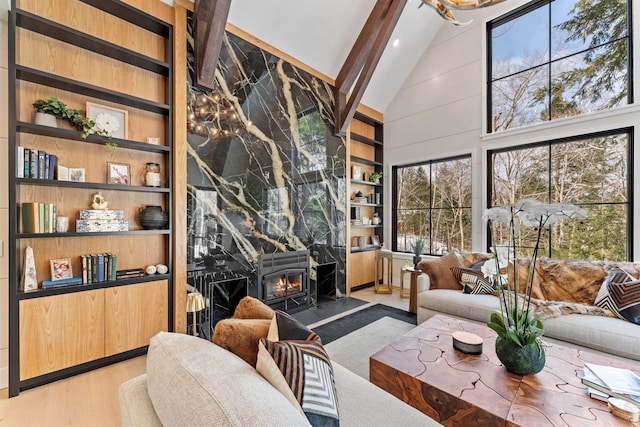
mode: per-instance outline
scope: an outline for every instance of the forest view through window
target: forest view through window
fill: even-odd
[[[411,165],[394,167],[394,196],[395,203],[393,215],[396,226],[394,230],[394,251],[411,252],[416,239],[423,238],[426,242],[423,253],[438,255],[445,254],[453,250],[462,251],[471,251],[471,156],[452,158]]]
[[[533,199],[546,203],[571,203],[587,210],[587,219],[560,221],[543,230],[539,256],[561,259],[583,259],[613,261],[625,261],[630,259],[631,225],[630,183],[632,167],[630,163],[631,129],[627,129],[559,141],[489,152],[489,195],[490,207],[498,206],[505,207],[523,199]],[[536,238],[536,228],[523,228],[515,247],[533,248]],[[507,230],[494,225],[495,241],[507,241]]]
[[[630,22],[629,16],[630,2],[623,0],[600,0],[596,1],[576,0],[544,0],[524,7],[489,23],[487,27],[488,59],[488,115],[487,132],[493,132],[610,108],[632,102],[630,65],[631,61]]]

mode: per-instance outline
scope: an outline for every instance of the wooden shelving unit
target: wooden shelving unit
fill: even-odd
[[[380,242],[384,243],[383,226],[384,222],[383,213],[383,183],[370,182],[367,178],[371,172],[383,172],[383,124],[379,121],[357,112],[350,127],[349,140],[349,161],[351,169],[355,167],[361,168],[365,175],[365,179],[354,179],[352,174],[349,184],[350,203],[349,201],[350,223],[348,236],[351,243],[348,259],[347,290],[348,294],[352,288],[373,284],[374,276],[375,252],[380,246],[372,244],[371,240],[372,236],[378,236]],[[354,224],[353,221],[365,217],[373,219],[375,213],[379,219],[380,224]],[[363,195],[374,194],[374,203],[353,200],[355,194],[360,191]],[[356,244],[362,236],[367,239],[365,248]]]
[[[172,63],[173,27],[118,0],[56,0],[56,8],[46,8],[40,0],[12,0],[9,22],[9,202],[15,211],[10,216],[9,239],[16,244],[9,248],[9,312],[9,397],[15,396],[23,390],[145,353],[150,337],[159,331],[173,329],[173,288],[171,208],[173,200],[173,67]],[[49,259],[72,258],[74,272],[80,271],[79,258],[84,254],[109,252],[118,255],[118,269],[127,269],[162,263],[169,267],[169,273],[80,285],[70,285],[23,292],[20,281],[26,246],[33,248],[38,282],[48,278]],[[56,96],[70,107],[84,112],[84,102],[99,102],[115,108],[129,108],[130,131],[127,139],[111,138],[118,150],[112,153],[105,146],[105,137],[92,134],[83,139],[79,131],[69,128],[54,128],[30,123],[33,101]],[[124,210],[130,231],[29,233],[21,232],[20,205],[25,202],[54,203],[73,223],[79,209],[89,209],[92,194],[99,191],[108,197],[110,209]],[[20,178],[16,176],[16,153],[19,146],[41,150],[59,155],[61,165],[71,161],[87,170],[86,182],[61,181],[49,179]],[[137,214],[143,205],[159,205],[170,215],[169,228],[160,230],[147,230],[137,227]],[[106,161],[129,164],[131,168],[131,185],[106,183]],[[138,170],[147,161],[161,164],[164,180],[162,187],[145,187]],[[153,40],[141,47],[147,53],[140,53],[125,47],[129,38]],[[144,143],[149,136],[161,136],[161,146]],[[85,32],[75,28],[77,22],[85,26]],[[88,34],[94,30],[105,37]],[[119,31],[104,31],[115,26]]]

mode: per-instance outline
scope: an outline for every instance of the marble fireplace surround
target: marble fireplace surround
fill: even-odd
[[[260,48],[227,32],[220,53],[214,91],[194,86],[193,37],[188,37],[188,118],[187,176],[188,186],[188,272],[203,271],[214,281],[247,276],[249,295],[258,297],[257,269],[260,255],[309,249],[311,258],[310,287],[314,304],[316,284],[326,279],[317,275],[327,270],[316,265],[336,265],[329,273],[335,276],[336,287],[332,298],[342,298],[346,292],[346,175],[346,144],[344,139],[333,135],[334,123],[332,86]],[[188,21],[189,34],[193,35],[190,15]]]

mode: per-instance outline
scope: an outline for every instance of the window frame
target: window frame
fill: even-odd
[[[487,21],[485,27],[485,49],[486,53],[485,64],[486,79],[485,81],[486,105],[485,130],[487,135],[496,134],[513,129],[511,128],[495,131],[492,129],[493,117],[493,96],[492,85],[494,81],[492,77],[493,71],[493,58],[491,30],[495,27],[501,25],[521,17],[542,7],[548,7],[553,0],[542,0],[523,5],[495,19]],[[634,48],[633,25],[633,0],[626,0],[627,4],[627,76],[627,105],[631,105],[634,103],[633,82],[634,78],[633,59]],[[533,126],[554,121],[550,114],[549,119],[521,126],[526,127]],[[542,65],[550,67],[554,63],[566,57],[552,59],[550,56],[547,62]],[[570,56],[576,55],[580,52],[585,52],[593,50],[598,48],[588,48],[571,54]],[[548,89],[551,87],[551,73],[549,73]],[[551,24],[549,21],[549,40],[551,40]],[[615,41],[610,41],[605,44],[613,43]],[[569,117],[578,117],[584,114]],[[517,73],[523,72],[527,70],[522,70]],[[549,49],[549,56],[551,53],[551,49]],[[551,20],[550,13],[549,14],[549,20]],[[502,79],[509,76],[503,76]],[[609,109],[600,111],[608,111]]]
[[[436,164],[460,160],[469,160],[472,177],[473,175],[473,157],[471,153],[457,155],[405,164],[392,165],[392,196],[393,204],[391,208],[392,226],[392,252],[412,254],[412,251],[398,250],[397,240],[398,236],[398,194],[397,179],[398,169],[429,165],[429,176],[431,180],[431,167]],[[437,254],[431,253],[432,248],[433,236],[432,231],[433,227],[430,226],[428,240],[430,245],[422,255],[435,256],[444,256],[441,254]],[[431,226],[433,207],[432,208],[433,197],[432,190],[430,190],[429,222]],[[473,198],[472,196],[471,205],[462,207],[464,209],[469,209],[471,214],[471,220],[473,224]],[[472,247],[473,231],[469,237],[469,246]],[[472,182],[469,187],[472,189]]]
[[[487,175],[486,190],[486,209],[491,208],[493,196],[492,185],[494,174],[494,165],[492,159],[492,155],[511,151],[534,148],[546,147],[550,150],[553,145],[564,144],[583,140],[619,134],[627,134],[627,149],[626,153],[627,157],[627,202],[625,203],[628,207],[627,213],[626,240],[627,250],[625,261],[630,262],[633,260],[634,202],[634,133],[635,129],[632,125],[627,127],[617,128],[603,131],[588,133],[518,145],[513,145],[505,147],[493,149],[487,149],[486,154]],[[485,227],[487,245],[485,249],[488,253],[492,246],[490,229],[488,223]],[[553,249],[548,241],[549,253],[541,255],[547,257],[552,257]],[[548,168],[548,183],[552,182],[551,178],[552,168]],[[623,204],[606,202],[601,204]]]

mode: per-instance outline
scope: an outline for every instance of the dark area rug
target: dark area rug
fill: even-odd
[[[394,318],[415,325],[417,324],[417,315],[409,312],[381,304],[376,305],[363,309],[352,314],[313,329],[320,337],[323,344],[327,344],[369,324],[386,316]]]
[[[292,316],[304,325],[309,325],[350,310],[368,303],[366,301],[350,297],[337,300],[319,299],[316,306],[300,312],[292,314]]]

